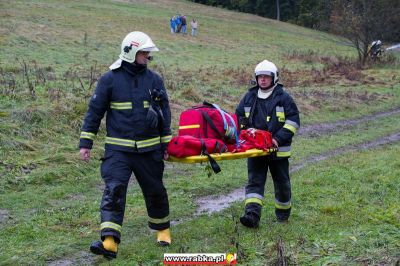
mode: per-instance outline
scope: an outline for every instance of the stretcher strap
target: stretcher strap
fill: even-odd
[[[221,169],[214,158],[211,157],[206,148],[206,146],[203,140],[201,139],[200,138],[201,144],[201,149],[202,149],[201,153],[202,155],[206,155],[209,161],[210,165],[212,169],[215,174],[219,173],[221,170]]]

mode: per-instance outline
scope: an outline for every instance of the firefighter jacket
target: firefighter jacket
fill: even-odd
[[[240,102],[236,110],[236,114],[241,128],[255,128],[264,130],[268,130],[277,141],[279,145],[279,147],[275,157],[290,157],[291,153],[291,146],[292,138],[300,126],[299,111],[293,99],[283,88],[283,84],[277,84],[272,93],[267,99],[261,99],[257,97],[259,87],[257,86],[250,88]]]
[[[81,132],[79,147],[92,149],[93,140],[97,133],[103,116],[107,111],[106,120],[106,124],[107,134],[105,142],[106,149],[116,150],[130,152],[145,152],[155,150],[161,148],[165,150],[172,136],[170,128],[171,120],[171,115],[168,98],[163,82],[160,76],[143,65],[135,65],[123,61],[121,67],[110,71],[101,76],[98,82],[95,92],[90,101],[88,110],[85,117]],[[149,115],[156,113],[157,125],[148,121]],[[152,113],[148,112],[150,108]]]

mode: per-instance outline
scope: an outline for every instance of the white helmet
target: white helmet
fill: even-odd
[[[159,50],[148,35],[142,32],[138,31],[135,31],[130,33],[126,36],[122,42],[121,47],[121,53],[119,57],[120,59],[130,63],[132,63],[135,61],[136,53],[139,51],[159,51]]]
[[[267,75],[272,77],[273,78],[273,82],[272,86],[274,86],[278,81],[279,77],[279,73],[277,68],[274,63],[271,62],[267,60],[265,60],[261,62],[255,67],[255,77],[257,82],[257,76],[262,75]]]
[[[126,35],[122,42],[121,47],[121,52],[117,61],[116,61],[109,67],[111,70],[119,68],[123,60],[124,61],[131,63],[135,62],[136,56],[137,51],[159,51],[159,50],[148,35],[142,32],[138,31],[134,31]]]
[[[383,43],[379,40],[375,40],[377,41],[373,41],[371,44],[371,46],[378,46],[382,44]]]

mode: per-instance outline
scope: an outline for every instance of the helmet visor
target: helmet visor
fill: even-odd
[[[270,71],[257,71],[256,74],[256,76],[262,75],[266,75],[274,77],[274,73]]]
[[[159,51],[159,49],[155,46],[153,47],[149,47],[141,49],[138,51],[150,52],[155,51]]]

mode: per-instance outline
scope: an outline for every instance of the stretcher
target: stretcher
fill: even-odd
[[[230,160],[241,159],[245,158],[263,156],[268,155],[276,151],[276,148],[272,148],[267,151],[256,149],[251,149],[244,152],[238,152],[234,153],[230,152],[220,153],[215,153],[209,155],[216,161],[226,160]],[[195,156],[191,156],[182,158],[178,158],[173,156],[168,156],[170,157],[166,160],[171,162],[188,163],[188,164],[195,163],[207,162],[209,160],[207,156],[205,155],[197,155]]]

